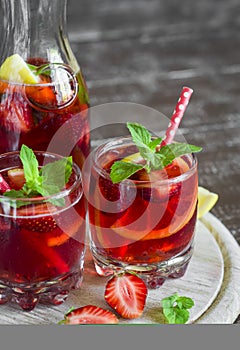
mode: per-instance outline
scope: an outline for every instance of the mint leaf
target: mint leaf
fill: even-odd
[[[147,129],[140,124],[138,123],[129,123],[128,121],[127,126],[131,134],[133,141],[136,145],[140,144],[141,145],[149,145],[149,144],[151,141],[151,135]]]
[[[189,309],[193,307],[194,305],[194,303],[192,299],[188,297],[178,297],[178,302],[179,308],[181,304],[183,308]]]
[[[141,169],[145,168],[144,167],[143,165],[125,162],[123,161],[116,161],[112,166],[111,168],[110,177],[113,183],[117,183],[120,182],[129,177]]]
[[[164,315],[166,318],[169,324],[185,324],[189,318],[189,311],[184,309],[181,309],[177,307],[174,308],[164,309]]]
[[[169,324],[184,324],[188,321],[190,314],[188,310],[194,306],[194,303],[192,299],[188,297],[182,296],[180,296],[176,293],[172,295],[161,300],[163,311],[163,313],[166,319]]]
[[[44,74],[42,75],[50,76],[51,72],[51,70],[45,68],[49,66],[49,64],[45,64],[39,67],[31,64],[27,63],[28,68],[35,74],[38,75]]]
[[[27,63],[28,68],[33,72],[35,73],[38,67],[34,65]]]
[[[27,188],[31,190],[35,188],[35,185],[41,182],[39,174],[38,166],[38,162],[35,155],[33,151],[25,145],[22,145],[20,152],[20,158],[23,165],[24,175],[26,180],[25,189]]]
[[[51,163],[49,163],[42,167],[40,171],[40,174],[43,180],[43,184],[42,182],[43,187],[52,185],[58,187],[58,191],[56,192],[51,192],[54,190],[52,189],[50,194],[53,194],[59,192],[59,189],[63,188],[64,186],[68,181],[72,172],[72,156],[63,158]]]
[[[163,139],[161,138],[157,138],[153,140],[148,144],[148,145],[151,150],[154,151],[155,151],[156,147],[160,144],[161,144],[161,143]]]
[[[20,152],[20,158],[23,165],[25,180],[26,178],[26,182],[30,180],[30,181],[38,176],[39,176],[38,166],[38,162],[35,155],[33,151],[25,145],[22,145]]]
[[[37,188],[38,192],[43,196],[50,196],[58,193],[65,185],[68,181],[72,172],[72,156],[66,157],[51,163],[47,164],[40,169],[40,174],[42,178],[42,185]],[[48,202],[50,202],[56,206],[64,206],[65,202],[64,198],[57,198],[53,199],[49,199]]]
[[[7,191],[2,195],[9,198],[17,199],[20,198],[28,198],[23,190],[15,190],[11,189],[13,190]],[[13,207],[18,208],[22,206],[24,206],[30,204],[30,202],[18,200],[14,200],[9,202],[12,208]]]
[[[72,165],[73,163],[71,155],[70,157],[66,157],[51,163],[47,164],[40,169],[40,173],[42,180],[42,185],[37,187],[38,192],[43,196],[50,196],[58,193],[65,185],[68,181],[72,172]],[[65,202],[64,198],[57,198],[53,199],[48,199],[48,202],[50,202],[56,206],[64,206]]]
[[[48,184],[46,183],[42,186],[37,187],[38,193],[42,195],[44,197],[48,197],[53,195],[59,193],[60,189],[62,189],[53,184]],[[56,206],[64,206],[65,204],[65,199],[63,198],[50,198],[52,199],[47,199],[46,201],[51,203]]]
[[[159,170],[163,168],[164,168],[164,162],[165,158],[164,155],[156,153],[154,153],[152,159],[150,160],[150,164],[153,170],[154,169]]]
[[[37,186],[36,188],[37,192],[43,196],[44,197],[50,196],[58,193],[59,191],[59,187],[55,185],[51,184],[49,184],[45,183],[45,184],[41,186]]]
[[[164,167],[172,163],[172,161],[176,158],[190,153],[194,153],[199,152],[203,149],[200,147],[188,144],[180,143],[171,143],[173,144],[166,145],[160,148],[160,150],[155,154],[160,154],[164,157],[163,164]]]
[[[148,130],[141,125],[137,123],[127,123],[127,126],[131,134],[133,142],[135,143],[139,150],[140,154],[144,159],[149,160],[149,157],[150,159],[153,152],[153,150],[148,146],[151,142],[151,135]]]
[[[13,190],[7,191],[3,194],[5,197],[16,198],[21,198],[25,197],[25,192],[22,190],[17,190],[11,189]]]

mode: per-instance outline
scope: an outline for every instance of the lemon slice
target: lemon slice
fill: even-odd
[[[213,208],[216,203],[218,199],[218,194],[211,192],[205,188],[200,186],[198,188],[198,210],[197,217],[198,219],[208,212]],[[132,162],[136,163],[141,162],[142,158],[139,152],[128,156],[121,160],[127,162]],[[128,232],[127,235],[128,237]]]
[[[138,152],[133,154],[132,154],[122,159],[122,161],[127,162],[132,162],[137,163],[143,160],[143,159],[140,154],[140,152]]]
[[[200,186],[198,188],[198,213],[197,215],[198,219],[201,218],[201,217],[212,209],[216,203],[218,199],[218,194],[211,192],[205,188],[204,188]]]
[[[3,63],[0,68],[0,77],[2,80],[13,81],[11,82],[30,84],[35,84],[39,82],[39,77],[33,73],[29,67],[20,55],[16,54],[13,55],[8,57]]]

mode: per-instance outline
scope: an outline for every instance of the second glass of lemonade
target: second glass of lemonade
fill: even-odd
[[[112,164],[138,152],[136,147],[129,138],[117,138],[95,149],[92,154],[91,163],[91,173],[88,194],[91,249],[97,272],[101,275],[110,275],[117,271],[130,271],[135,272],[142,277],[150,288],[156,288],[163,284],[166,279],[180,277],[184,275],[192,255],[197,211],[197,198],[198,184],[197,161],[194,154],[189,154],[175,159],[173,163],[161,170],[155,170],[148,173],[144,170],[140,170],[129,178],[119,183],[113,183],[109,175]]]

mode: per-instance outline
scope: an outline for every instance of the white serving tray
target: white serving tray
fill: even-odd
[[[164,323],[164,319],[162,315],[160,300],[165,297],[176,292],[180,295],[188,296],[192,298],[195,303],[194,307],[190,310],[190,318],[188,323],[221,324],[230,324],[234,322],[240,313],[240,247],[226,227],[215,217],[208,212],[197,224],[195,247],[194,253],[185,276],[179,279],[167,281],[161,288],[154,290],[149,290],[145,308],[141,317],[133,320],[126,320],[119,317],[119,324],[160,324]],[[57,324],[63,317],[70,307],[79,307],[89,304],[93,304],[110,310],[104,299],[104,291],[107,278],[99,277],[96,273],[89,252],[87,252],[83,284],[79,290],[72,291],[68,299],[61,306],[48,306],[39,304],[33,311],[29,312],[23,311],[16,305],[8,304],[0,305],[0,324],[24,324],[28,325],[53,324]]]

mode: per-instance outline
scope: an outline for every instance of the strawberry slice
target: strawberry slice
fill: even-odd
[[[57,226],[56,222],[55,221],[52,216],[43,216],[45,217],[34,218],[18,219],[18,224],[25,228],[26,228],[31,231],[36,232],[45,233],[53,231]]]
[[[21,207],[18,211],[18,216],[26,216],[26,218],[17,219],[18,224],[27,229],[34,232],[39,232],[44,233],[53,231],[57,226],[56,222],[53,217],[49,214],[57,210],[54,206],[49,203],[48,204],[42,203],[44,204],[40,204],[32,206]],[[31,216],[36,216],[33,218],[29,216]]]
[[[10,100],[6,98],[0,105],[0,118],[4,126],[9,130],[16,130],[22,132],[28,132],[33,126],[33,122],[31,110],[30,106],[27,103],[20,94],[13,94]]]
[[[2,193],[2,194],[7,191],[11,189],[9,185],[4,179],[0,173],[0,193]]]
[[[86,306],[75,309],[69,312],[65,315],[65,319],[62,323],[69,324],[116,324],[118,323],[118,319],[115,314],[109,311],[99,307],[92,305],[86,305]]]
[[[26,181],[25,178],[24,174],[24,170],[20,168],[14,168],[16,169],[12,169],[8,170],[8,174],[7,172],[8,178],[12,188],[16,190],[21,190]]]
[[[146,285],[143,280],[139,277],[135,275],[129,273],[126,273],[113,276],[107,283],[104,296],[107,303],[115,310],[124,318],[132,319],[140,317],[144,309],[147,295],[147,289]]]

